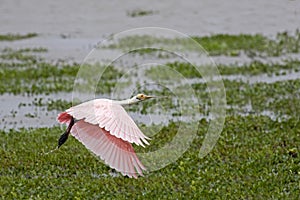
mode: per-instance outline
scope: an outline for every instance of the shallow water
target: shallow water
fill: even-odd
[[[43,106],[37,106],[32,103],[42,99],[49,99],[47,98],[56,99],[62,99],[66,95],[64,93],[48,96],[42,95],[28,96],[5,94],[1,95],[0,98],[1,105],[0,109],[1,117],[2,121],[0,125],[0,129],[4,129],[5,130],[26,127],[41,127],[52,126],[56,124],[56,117],[59,111],[47,111],[47,108]]]
[[[40,100],[44,103],[53,100],[61,100],[72,101],[72,97],[75,94],[61,92],[56,94],[44,95],[37,95],[29,96],[6,94],[0,95],[0,113],[1,113],[0,117],[2,121],[0,124],[0,129],[8,130],[9,129],[16,129],[24,127],[46,127],[58,125],[56,121],[56,117],[61,111],[53,110],[55,111],[48,111],[46,106],[42,106],[34,105],[34,102],[38,102]],[[148,125],[155,124],[166,125],[170,121],[183,121],[188,122],[197,119],[205,119],[209,120],[210,117],[207,109],[205,113],[199,113],[193,116],[174,116],[173,114],[178,112],[179,108],[168,110],[164,110],[165,113],[161,113],[160,110],[159,104],[153,104],[154,111],[146,114],[142,114],[138,111],[134,112],[130,111],[129,114],[137,123]],[[270,76],[263,74],[254,76],[240,75],[223,76],[222,78],[229,80],[239,80],[252,84],[260,82],[267,83],[272,83],[277,81],[292,80],[298,79],[300,76],[300,72],[295,73],[288,73],[284,75]],[[179,82],[170,86],[175,88],[187,84],[189,85],[199,83],[205,83],[204,79],[195,78],[193,79],[186,79],[182,82]],[[260,113],[260,115],[268,116],[275,120],[279,118],[273,112],[266,110]],[[251,106],[249,107],[245,107],[246,113],[235,112],[236,115],[247,115],[252,112]],[[83,95],[85,94],[80,93],[81,100],[93,99],[93,95],[89,94]],[[119,94],[111,95],[106,94],[101,96],[96,96],[96,98],[110,98],[118,96],[120,98]],[[128,87],[126,92],[132,92]],[[155,87],[158,85],[151,85],[149,87]],[[123,96],[125,99],[124,93],[121,93]],[[200,105],[205,107],[207,105]],[[243,108],[239,109],[243,111]]]
[[[35,32],[41,35],[40,37],[31,39],[6,43],[1,43],[1,47],[9,46],[20,47],[25,47],[42,46],[50,49],[50,58],[75,59],[80,62],[94,46],[98,42],[109,35],[133,28],[149,26],[169,28],[173,29],[188,35],[207,35],[219,33],[229,33],[233,34],[244,33],[262,33],[268,36],[274,36],[277,32],[286,31],[294,32],[300,25],[299,21],[300,17],[300,1],[264,0],[247,1],[231,0],[227,1],[205,0],[200,2],[195,0],[184,1],[162,1],[156,0],[151,2],[134,0],[129,3],[124,1],[85,1],[79,0],[73,1],[69,0],[59,1],[40,1],[36,0],[18,1],[2,0],[0,8],[0,24],[1,28],[0,33],[22,33]],[[151,15],[132,17],[127,13],[138,9],[155,11]]]
[[[1,32],[36,32],[45,35],[64,35],[64,37],[86,38],[95,37],[97,38],[131,28],[147,26],[156,26],[174,29],[187,34],[207,35],[213,33],[259,33],[272,34],[284,30],[293,31],[299,27],[300,11],[299,12],[300,2],[289,0],[285,1],[279,0],[270,1],[266,0],[242,1],[236,0],[229,0],[225,2],[214,0],[205,0],[200,2],[195,0],[183,1],[163,1],[155,0],[151,2],[134,0],[129,3],[120,0],[106,1],[88,1],[77,0],[73,1],[69,0],[59,1],[42,1],[34,0],[20,1],[2,0],[0,14]],[[128,12],[138,9],[154,11],[153,14],[134,18],[128,15]]]

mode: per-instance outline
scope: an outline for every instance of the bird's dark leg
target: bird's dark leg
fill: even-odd
[[[72,117],[69,125],[67,129],[60,137],[58,141],[58,145],[57,149],[58,148],[65,143],[68,138],[70,132],[72,128],[75,123],[75,121],[73,117]]]

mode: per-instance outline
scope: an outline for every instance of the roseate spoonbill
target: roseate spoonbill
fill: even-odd
[[[133,148],[131,143],[143,146],[145,144],[149,145],[148,140],[151,139],[144,135],[122,106],[132,104],[152,98],[154,97],[143,94],[139,94],[129,99],[120,101],[105,99],[96,99],[74,106],[59,114],[57,118],[59,123],[68,125],[67,130],[61,136],[58,141],[58,148],[65,143],[70,133],[88,149],[101,158],[106,164],[120,172],[125,176],[137,178],[138,175],[143,176],[142,170],[147,170],[139,160]]]

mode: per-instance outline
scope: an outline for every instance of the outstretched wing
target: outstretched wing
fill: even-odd
[[[125,175],[136,178],[138,174],[142,176],[142,170],[145,170],[145,168],[139,160],[131,144],[128,142],[114,136],[104,129],[99,127],[98,125],[94,125],[84,121],[85,120],[81,120],[76,122],[71,131],[71,134],[84,145],[95,154],[105,161],[106,164],[120,172],[125,176]]]
[[[112,135],[118,138],[120,138],[131,143],[134,143],[138,145],[144,146],[144,144],[142,143],[149,144],[146,139],[150,139],[143,134],[132,119],[121,105],[113,103],[113,101],[105,99],[96,99],[78,105],[71,108],[65,111],[76,119],[79,120],[83,119],[84,121],[94,125],[98,125],[101,128],[103,128]]]

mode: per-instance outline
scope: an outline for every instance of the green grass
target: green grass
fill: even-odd
[[[219,70],[220,75],[240,75],[253,76],[257,75],[266,74],[270,76],[276,75],[280,75],[284,73],[300,72],[300,60],[286,60],[281,63],[265,63],[255,60],[254,59],[251,63],[242,65],[234,64],[223,65],[221,64],[217,66],[218,72]],[[163,66],[154,66],[146,71],[146,76],[154,80],[158,80],[169,79],[170,75],[170,70],[174,70],[181,75],[186,78],[203,78],[199,72],[195,67],[202,68],[207,68],[210,66],[193,66],[192,64],[185,62],[177,62],[167,63]]]
[[[35,94],[54,93],[63,91],[64,92],[69,92],[73,91],[74,82],[78,71],[80,66],[76,64],[72,65],[61,63],[53,64],[45,62],[41,62],[36,64],[29,67],[21,68],[23,69],[12,67],[5,67],[0,69],[0,78],[2,81],[0,84],[0,94],[6,93],[19,94],[28,94],[30,95]],[[115,80],[120,77],[122,73],[112,67],[108,67],[97,86],[97,93],[105,93],[110,92],[116,83]],[[94,80],[85,80],[88,81],[81,85],[82,89],[86,88],[91,85],[89,82]],[[108,75],[113,73],[114,79],[111,79],[111,76]]]
[[[128,11],[127,14],[128,16],[133,17],[140,17],[149,15],[153,15],[155,12],[156,11],[149,10],[135,9],[137,10]]]
[[[248,75],[252,76],[262,74],[267,74],[270,76],[274,75],[279,75],[282,71],[289,72],[298,72],[300,69],[300,61],[298,60],[288,60],[282,61],[283,63],[264,63],[255,60],[251,62],[251,63],[239,66],[232,64],[234,65],[220,65],[219,64],[218,69],[222,75],[233,75],[237,74]]]
[[[262,35],[258,34],[254,35],[241,34],[237,35],[222,34],[218,34],[216,35],[200,37],[195,36],[191,37],[196,41],[203,46],[204,49],[210,53],[210,55],[217,55],[224,54],[232,56],[238,56],[241,50],[246,51],[251,50],[262,51],[266,49],[268,42],[271,42],[267,38]]]
[[[252,35],[248,34],[231,35],[227,34],[219,34],[201,37],[197,36],[191,36],[192,39],[198,43],[212,56],[222,55],[233,56],[239,56],[243,52],[250,57],[273,56],[278,56],[290,53],[299,53],[300,47],[300,31],[296,30],[294,34],[290,34],[286,32],[278,33],[275,39],[270,39],[263,35],[259,34]],[[117,44],[110,45],[106,48],[113,48],[121,49],[125,51],[134,50],[144,55],[147,51],[143,50],[144,49],[136,50],[139,48],[148,48],[154,45],[159,48],[163,49],[174,50],[183,49],[193,51],[199,51],[198,46],[195,50],[195,45],[190,39],[180,38],[171,39],[169,38],[157,37],[146,35],[137,35],[135,36],[128,36],[119,40]],[[147,52],[152,53],[152,50]]]
[[[43,62],[26,67],[21,69],[13,67],[1,68],[0,71],[0,79],[2,80],[0,84],[0,93],[27,94],[38,94],[55,92],[64,91],[68,92],[72,91],[74,82],[79,66],[75,65],[70,66],[68,65],[52,64]]]
[[[45,52],[47,51],[42,48],[32,49],[27,49],[29,48],[24,49],[14,50],[6,48],[6,49],[3,50],[0,56],[0,58],[7,62],[8,63],[12,64],[14,60],[15,61],[16,61],[28,64],[37,63],[37,62],[42,60],[41,58],[36,55],[32,54],[34,53],[41,52]],[[4,67],[5,67],[5,61],[4,64],[1,65]]]
[[[297,117],[300,109],[299,96],[300,98],[300,91],[296,88],[300,88],[300,79],[295,79],[297,80],[280,81],[268,84],[264,83],[258,83],[250,84],[240,81],[234,81],[224,80],[224,83],[226,91],[226,98],[227,104],[232,108],[227,111],[233,114],[236,114],[240,112],[245,113],[253,113],[259,114],[265,111],[270,111],[274,113],[277,117],[281,117],[285,115]],[[209,102],[210,97],[205,84],[200,84],[192,84],[193,89],[195,90],[199,98],[200,99],[205,102]],[[251,106],[251,111],[245,108]]]
[[[18,40],[27,39],[35,37],[39,36],[38,35],[37,33],[33,33],[21,34],[14,34],[10,33],[8,34],[0,34],[0,41],[13,41]]]
[[[79,142],[72,138],[58,151],[48,155],[40,154],[53,148],[63,130],[56,128],[46,128],[23,130],[18,132],[13,130],[7,133],[1,132],[0,140],[2,145],[1,151],[0,190],[2,198],[9,199],[33,198],[38,199],[69,198],[92,199],[99,198],[103,199],[114,198],[156,199],[161,198],[173,199],[178,198],[199,199],[270,199],[274,198],[287,199],[296,199],[300,195],[299,191],[300,171],[299,163],[300,161],[298,145],[300,141],[300,127],[297,119],[291,119],[283,122],[273,121],[266,117],[251,116],[245,117],[235,117],[229,116],[226,121],[226,125],[216,146],[208,156],[202,159],[198,158],[199,149],[208,124],[204,120],[199,127],[198,138],[192,144],[186,153],[177,161],[158,171],[152,172],[136,180],[127,178],[121,176],[113,178],[108,175],[110,169],[102,163],[85,149]],[[152,139],[150,149],[154,149],[162,143],[171,139],[176,132],[177,125],[171,124]]]
[[[176,161],[157,171],[145,173],[145,177],[130,179],[122,176],[112,177],[108,174],[112,171],[75,139],[71,137],[60,150],[47,155],[42,154],[54,148],[60,135],[64,132],[65,128],[57,127],[0,131],[0,199],[297,199],[300,195],[300,156],[299,152],[300,132],[299,114],[300,106],[300,79],[265,83],[249,83],[236,80],[232,81],[224,80],[228,108],[225,126],[215,147],[206,157],[200,159],[198,155],[209,124],[206,120],[200,119],[196,137],[191,144],[187,144],[188,150]],[[32,49],[4,49],[0,55],[0,93],[24,94],[33,95],[33,100],[29,103],[20,102],[19,108],[28,106],[45,107],[49,110],[64,110],[73,104],[63,99],[54,100],[48,95],[58,92],[72,92],[76,75],[80,68],[78,64],[68,64],[62,61],[48,62],[41,56],[48,50],[42,47]],[[298,52],[299,44],[299,30],[293,36],[286,33],[279,33],[274,40],[261,35],[215,35],[208,37],[193,37],[208,49],[211,55],[221,55],[236,56],[243,52],[250,56],[275,56]],[[235,75],[252,76],[265,74],[272,76],[299,71],[299,60],[284,60],[279,63],[264,63],[253,59],[251,63],[242,65],[235,64],[218,66],[221,75]],[[172,122],[162,128],[159,133],[154,134],[153,130],[157,130],[156,126],[141,126],[141,130],[151,131],[151,145],[145,148],[135,146],[135,151],[142,153],[154,151],[171,142],[178,130],[179,122]],[[211,102],[206,83],[196,83],[189,85],[179,85],[176,91],[189,102],[189,95],[185,93],[188,86],[193,88],[201,103],[195,112],[204,113],[209,111]],[[96,93],[110,94],[124,73],[117,67],[109,66],[97,84]],[[158,43],[170,45],[176,48],[186,42],[142,36],[123,41],[111,48],[124,48],[128,45],[138,45]],[[77,89],[89,89],[87,85],[93,85],[98,77],[96,72],[103,70],[104,66],[98,65],[92,66],[86,65],[81,75],[88,78],[75,83]],[[201,78],[200,74],[189,64],[178,62],[165,64],[187,78]],[[138,90],[152,95],[173,97],[172,90],[163,86],[156,91],[141,82],[135,85]],[[153,113],[157,99],[133,106],[127,109],[144,114]],[[174,111],[173,116],[180,116],[183,110],[177,110],[178,99],[167,98],[160,102],[161,108]],[[161,79],[169,79],[168,71],[154,66],[145,74],[154,80]],[[162,58],[166,55],[151,49],[132,51],[144,55],[151,54]],[[37,117],[36,112],[29,112],[23,115],[28,119]],[[276,117],[272,118],[262,115],[265,111],[272,112]],[[37,98],[34,94],[45,94],[45,97]],[[16,116],[17,111],[12,110],[9,115]],[[127,83],[121,83],[123,87],[127,87]],[[187,124],[181,121],[181,125]],[[144,161],[146,165],[151,163]]]
[[[42,107],[46,107],[47,109],[47,111],[57,110],[59,111],[64,110],[72,106],[72,102],[71,102],[64,100],[60,100],[62,99],[54,100],[49,98],[47,99],[42,97],[40,98],[34,98],[32,102],[30,103],[20,103],[18,107],[18,108],[30,106]]]
[[[70,92],[73,90],[74,82],[76,78],[78,70],[83,67],[76,63],[72,64],[67,64],[63,61],[51,62],[46,61],[40,56],[33,53],[43,53],[48,50],[44,48],[26,49],[13,50],[11,49],[4,49],[0,55],[3,60],[0,64],[1,68],[0,69],[0,94],[6,93],[19,94],[26,94],[30,95],[35,94],[46,94],[58,92]],[[98,93],[109,93],[116,83],[116,80],[121,77],[123,73],[112,66],[105,69],[105,71],[101,79],[96,88]],[[89,83],[94,80],[88,78],[92,76],[94,71],[89,71],[90,75],[84,77],[89,80],[85,80],[85,84],[82,84],[83,89],[93,84]],[[106,67],[97,64],[93,67],[102,68]]]
[[[234,35],[224,34],[220,34],[211,36],[203,37],[191,37],[203,46],[205,50],[209,52],[210,55],[219,55],[223,54],[231,56],[238,56],[242,50],[249,56],[257,56],[261,55],[274,56],[278,56],[283,55],[287,53],[299,53],[300,47],[300,31],[296,29],[295,34],[289,34],[286,32],[278,33],[275,39],[270,39],[260,34],[251,35],[245,34]]]

